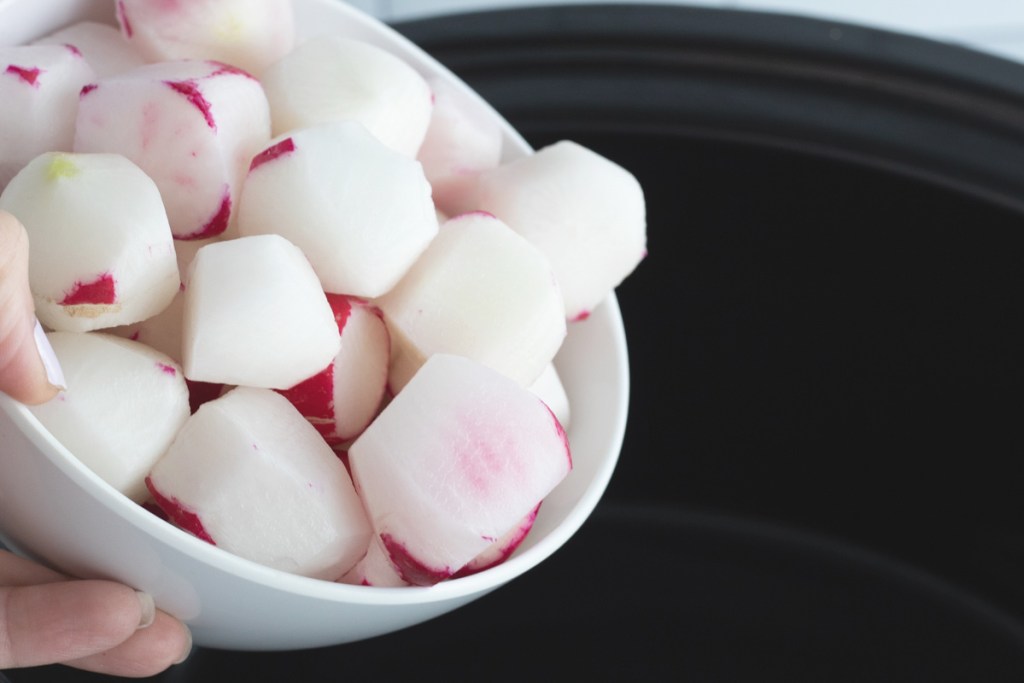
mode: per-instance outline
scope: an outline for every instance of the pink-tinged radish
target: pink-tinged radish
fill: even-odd
[[[258,75],[270,64],[284,56],[293,48],[295,40],[294,14],[291,0],[118,0],[116,8],[121,32],[127,41],[151,62],[190,59],[212,60],[224,62]]]
[[[302,251],[277,234],[234,239],[207,245],[198,251],[192,263],[185,291],[183,335],[183,364],[187,378],[206,382],[277,389],[289,388],[318,373],[328,366],[339,352],[341,341],[334,315],[314,271]]]
[[[398,569],[390,559],[379,537],[373,536],[365,555],[352,569],[339,579],[339,583],[380,587],[401,587],[411,585],[401,577]]]
[[[472,210],[476,179],[480,172],[497,167],[500,162],[502,151],[502,132],[498,122],[483,109],[483,105],[466,91],[456,88],[445,79],[436,77],[428,81],[435,98],[431,121],[426,136],[417,156],[432,187],[435,205],[451,217]]]
[[[107,154],[46,153],[35,158],[16,175],[0,195],[0,207],[20,218],[30,236],[30,283],[39,319],[50,329],[70,331],[88,331],[133,323],[152,317],[168,307],[179,290],[179,274],[169,224],[158,189],[142,170],[122,156]]]
[[[238,228],[241,235],[280,234],[301,248],[308,257],[327,292],[367,298],[377,297],[390,289],[400,279],[436,235],[438,227],[429,187],[419,163],[388,149],[356,122],[341,122],[305,129],[275,140],[253,158],[239,206]]]
[[[76,110],[81,89],[96,77],[78,50],[65,45],[0,46],[0,191],[26,163],[44,152],[72,150]]]
[[[187,420],[167,452],[152,469],[146,483],[155,500],[176,525],[229,552],[267,566],[310,577],[335,580],[350,569],[362,557],[370,538],[370,525],[346,469],[313,428],[285,398],[270,390],[239,387],[204,405]]]
[[[407,157],[415,157],[423,141],[430,122],[432,95],[426,80],[402,59],[368,43],[342,37],[325,35],[309,39],[264,71],[261,78],[271,107],[274,135],[279,136],[296,130],[330,122],[353,121],[361,123],[382,143]]]
[[[572,141],[561,141],[539,150],[533,154],[480,174],[476,208],[492,213],[541,249],[550,260],[563,291],[567,315],[571,321],[584,318],[646,257],[646,212],[643,191],[636,178],[627,170],[595,152]]]
[[[244,72],[217,62],[181,61],[146,65],[102,80],[84,89],[78,105],[74,141],[75,151],[119,153],[134,161],[157,183],[164,201],[174,236],[180,239],[203,239],[223,234],[233,222],[240,188],[253,154],[264,146],[270,137],[269,109],[260,83]]]
[[[550,408],[565,429],[569,429],[571,415],[570,402],[563,384],[554,363],[549,363],[542,373],[529,388],[536,395]]]
[[[40,422],[83,464],[121,493],[141,504],[148,496],[144,481],[151,468],[167,449],[189,415],[188,391],[179,366],[171,359],[143,345],[103,333],[52,332],[48,336],[65,374],[68,389],[49,402],[31,409]]]
[[[399,284],[376,302],[384,313],[391,334],[392,362],[389,381],[391,390],[398,393],[428,357],[438,352],[467,356],[508,376],[525,387],[533,383],[558,351],[567,331],[561,293],[547,260],[540,251],[493,216],[477,212],[450,219],[441,228],[436,238]]]
[[[522,521],[569,472],[572,465],[567,436],[555,417],[537,397],[510,379],[474,361],[459,356],[440,354],[432,356],[399,394],[353,444],[348,452],[353,476],[378,538],[402,579],[416,585],[429,585],[450,577]]]
[[[341,339],[341,348],[334,360],[325,370],[291,388],[281,392],[300,411],[331,445],[340,445],[357,437],[376,415],[381,405],[387,383],[390,354],[389,335],[380,310],[374,306],[362,300],[341,295],[328,295],[328,300],[334,313]]]
[[[452,576],[458,578],[477,573],[501,564],[508,559],[525,539],[532,528],[540,508],[539,504],[517,524]]]
[[[137,50],[123,39],[118,29],[108,24],[90,21],[79,22],[35,40],[32,44],[70,45],[77,49],[95,73],[95,77],[101,79],[127,71],[143,65],[146,61]]]

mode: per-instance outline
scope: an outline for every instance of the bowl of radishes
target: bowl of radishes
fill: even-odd
[[[626,341],[614,289],[647,255],[643,191],[628,170],[569,140],[534,151],[498,114],[444,67],[381,22],[333,0],[194,1],[5,0],[0,8],[0,207],[26,225],[31,245],[30,280],[37,313],[64,369],[66,388],[56,399],[31,409],[0,395],[0,537],[8,547],[76,576],[113,578],[152,594],[160,607],[186,621],[200,645],[236,649],[297,649],[356,641],[423,622],[484,595],[547,559],[579,529],[598,503],[613,473],[625,431],[629,389]]]

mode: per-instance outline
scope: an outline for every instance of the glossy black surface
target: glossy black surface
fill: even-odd
[[[402,29],[462,74],[538,146],[570,136],[636,172],[649,197],[649,257],[618,291],[630,345],[633,393],[629,426],[618,470],[595,515],[562,550],[529,574],[462,610],[405,631],[362,643],[299,653],[241,654],[202,650],[159,681],[395,680],[982,681],[1024,680],[1024,512],[1020,494],[1024,385],[1024,219],[1008,196],[1015,179],[999,170],[1024,161],[1011,128],[990,126],[992,109],[980,105],[969,115],[917,102],[905,91],[893,101],[838,85],[826,99],[838,107],[798,113],[804,118],[846,112],[849,131],[892,141],[884,116],[867,124],[842,102],[870,101],[879,111],[919,111],[923,129],[937,116],[954,129],[975,129],[977,137],[935,138],[950,166],[942,179],[924,180],[918,142],[871,147],[855,164],[845,145],[809,139],[795,118],[746,116],[742,135],[735,119],[714,119],[712,102],[681,97],[730,85],[734,103],[750,92],[792,93],[797,84],[781,74],[735,80],[722,70],[662,67],[659,83],[680,85],[657,100],[609,98],[605,79],[642,80],[646,56],[672,53],[665,10],[620,21],[622,40],[588,43],[587,50],[538,74],[537,56],[563,54],[573,35],[611,33],[615,17],[601,10],[519,12],[409,24]],[[869,58],[881,71],[926,72],[937,89],[945,72],[950,90],[1015,107],[1001,75],[1021,74],[1020,67],[888,34],[865,34],[871,39],[839,56],[844,64]],[[786,25],[800,50],[787,58],[820,65],[838,57],[808,38],[812,23],[758,23],[747,13],[673,13],[679,24],[717,26],[718,47],[784,44]],[[980,138],[1005,140],[1004,154],[983,172],[958,175],[955,158],[981,169]],[[54,668],[7,672],[12,681],[105,680]],[[985,174],[1001,177],[998,201],[980,189]],[[702,109],[699,127],[683,114]],[[641,40],[644,27],[661,41]]]

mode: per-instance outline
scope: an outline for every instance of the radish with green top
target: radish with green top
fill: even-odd
[[[535,395],[512,380],[468,358],[446,354],[433,355],[348,450],[351,472],[378,538],[404,581],[416,585],[431,585],[452,576],[519,524],[566,475],[573,465],[566,434],[550,410]]]
[[[289,52],[295,41],[294,14],[291,0],[117,0],[116,14],[123,37],[150,62],[190,59],[214,60],[224,62],[257,75],[267,66]]]
[[[390,354],[389,335],[380,310],[368,302],[356,298],[332,294],[327,297],[335,316],[341,339],[341,349],[329,366],[321,372],[295,386],[281,392],[317,429],[329,445],[340,445],[357,437],[377,414],[383,400],[387,383]]]
[[[432,94],[426,80],[404,61],[381,48],[361,41],[335,36],[317,36],[301,44],[280,60],[266,69],[261,78],[271,107],[274,135],[279,136],[296,130],[330,122],[353,121],[361,123],[382,143],[407,157],[415,157],[424,139],[431,118]]]
[[[108,484],[136,502],[142,503],[148,497],[144,478],[168,448],[189,415],[188,391],[180,367],[170,358],[144,345],[103,333],[52,332],[48,336],[64,372],[67,389],[50,402],[29,408],[45,427],[80,461]]]
[[[376,302],[383,312],[391,334],[392,360],[389,381],[392,392],[399,392],[428,357],[435,353],[449,353],[467,356],[510,377],[523,386],[529,386],[538,378],[559,349],[566,334],[565,313],[559,286],[544,254],[494,216],[476,212],[448,220],[423,255],[395,287]]]
[[[76,111],[81,89],[96,78],[94,72],[76,48],[65,45],[33,45],[29,46],[0,46],[0,162],[0,191],[23,166],[42,153],[54,151],[72,152]]]
[[[308,260],[298,248],[279,235],[263,235],[236,239],[210,244],[200,249],[192,262],[185,292],[183,328],[183,365],[187,378],[204,382],[276,389],[289,388],[325,369],[337,355],[341,347],[339,331],[332,309]]]
[[[157,183],[164,201],[174,236],[179,239],[204,239],[222,234],[232,224],[241,184],[253,155],[270,140],[270,122],[267,101],[259,82],[239,69],[210,61],[181,61],[149,64],[84,87],[78,106],[74,143],[75,151],[119,153],[134,161]]]
[[[175,524],[194,535],[236,555],[276,569],[315,578],[336,580],[358,562],[369,542],[371,527],[345,467],[314,429],[285,398],[270,390],[239,387],[204,405],[186,421],[164,456],[156,463],[145,482],[156,502]]]
[[[25,226],[31,242],[29,274],[37,315],[43,324],[55,330],[84,331],[108,328],[144,320],[166,309],[179,290],[180,281],[171,232],[158,189],[148,176],[127,158],[112,154],[44,153],[30,162],[8,185],[0,196],[0,207],[18,217]]]
[[[356,122],[344,122],[312,127],[275,139],[253,158],[241,197],[238,216],[238,228],[240,235],[280,234],[301,248],[309,259],[327,292],[366,298],[377,297],[393,287],[437,234],[438,226],[430,188],[419,163],[388,149]]]
[[[124,40],[118,29],[108,24],[91,21],[82,21],[56,31],[34,41],[33,44],[47,44],[70,45],[78,50],[95,73],[95,77],[100,79],[128,71],[143,65],[146,61],[135,48]]]
[[[571,321],[586,318],[636,267],[646,255],[646,212],[643,191],[637,179],[628,171],[612,161],[573,141],[560,141],[539,150],[531,155],[505,164],[481,174],[477,189],[476,208],[494,214],[541,249],[550,260],[563,291],[567,315]]]

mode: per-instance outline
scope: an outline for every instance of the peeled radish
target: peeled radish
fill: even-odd
[[[476,208],[492,213],[542,250],[550,261],[563,291],[567,316],[572,320],[585,318],[646,256],[646,211],[642,187],[630,172],[599,154],[572,141],[562,141],[543,148],[531,155],[483,173],[478,184]]]
[[[33,44],[46,44],[69,45],[77,49],[95,73],[95,78],[103,78],[127,71],[147,63],[134,47],[125,41],[118,29],[108,24],[90,21],[83,21],[71,25],[36,40]]]
[[[185,59],[215,60],[227,63],[257,75],[267,66],[290,51],[295,41],[294,16],[291,0],[118,0],[117,17],[124,38],[151,62]]]
[[[113,327],[145,320],[167,308],[179,289],[179,273],[168,220],[157,187],[136,165],[119,155],[46,153],[33,160],[11,181],[0,196],[0,207],[21,219],[30,237],[30,283],[39,319],[52,330],[83,331]]]
[[[65,375],[67,389],[55,399],[30,409],[51,434],[85,465],[113,487],[136,502],[143,502],[148,496],[144,481],[150,469],[165,452],[189,415],[188,393],[180,367],[169,358],[141,344],[100,333],[53,332],[48,335]]]
[[[523,520],[568,473],[572,464],[566,434],[549,409],[533,394],[505,376],[462,356],[439,354],[431,357],[401,392],[351,446],[348,453],[353,476],[377,536],[403,580],[416,585],[429,585],[450,577]]]
[[[469,357],[507,375],[525,387],[533,383],[556,354],[566,334],[565,314],[560,290],[544,254],[493,216],[476,212],[447,220],[430,246],[398,285],[377,300],[388,324],[392,342],[391,390],[398,392],[429,356],[435,353],[451,353]]]
[[[238,192],[253,154],[270,139],[269,109],[260,83],[243,71],[212,61],[176,61],[146,65],[87,86],[82,92],[75,127],[74,148],[81,152],[108,152],[122,154],[136,163],[155,181],[163,197],[174,236],[180,239],[202,239],[222,234],[232,223]]]
[[[508,559],[525,539],[531,530],[535,521],[540,508],[540,504],[535,508],[507,532],[499,538],[453,575],[453,579],[474,574],[499,565]]]
[[[392,288],[437,234],[437,220],[428,185],[419,163],[389,150],[355,121],[314,126],[277,139],[253,158],[241,197],[238,219],[238,231],[243,235],[280,234],[299,246],[308,257],[327,292],[362,297],[377,297]]]
[[[340,350],[340,338],[333,312],[308,261],[299,249],[280,236],[264,235],[212,243],[200,249],[193,260],[185,291],[183,334],[183,365],[187,378],[204,382],[278,389],[288,388],[320,372],[330,364]]]
[[[361,41],[335,36],[317,36],[306,41],[264,71],[261,78],[271,106],[274,136],[278,136],[303,128],[337,121],[354,121],[362,124],[383,144],[407,157],[415,157],[429,126],[432,106],[431,91],[425,79],[404,61],[381,48]]]
[[[224,550],[270,567],[315,578],[334,580],[346,572],[360,559],[370,539],[370,526],[346,469],[313,428],[284,397],[269,390],[240,387],[204,405],[188,420],[164,456],[154,467],[146,483],[156,502],[177,525]]]
[[[64,45],[33,45],[29,46],[0,46],[0,191],[25,164],[40,154],[53,151],[72,152],[76,112],[81,89],[96,76],[77,49]]]
[[[389,557],[379,537],[373,535],[365,555],[356,564],[352,569],[339,579],[339,582],[349,584],[382,587],[402,587],[411,585],[401,577],[398,569]]]
[[[376,415],[381,405],[387,384],[390,349],[389,335],[380,310],[365,301],[341,295],[328,295],[328,300],[334,313],[341,339],[341,349],[331,364],[320,373],[282,392],[317,429],[329,444],[338,445],[357,437]]]

